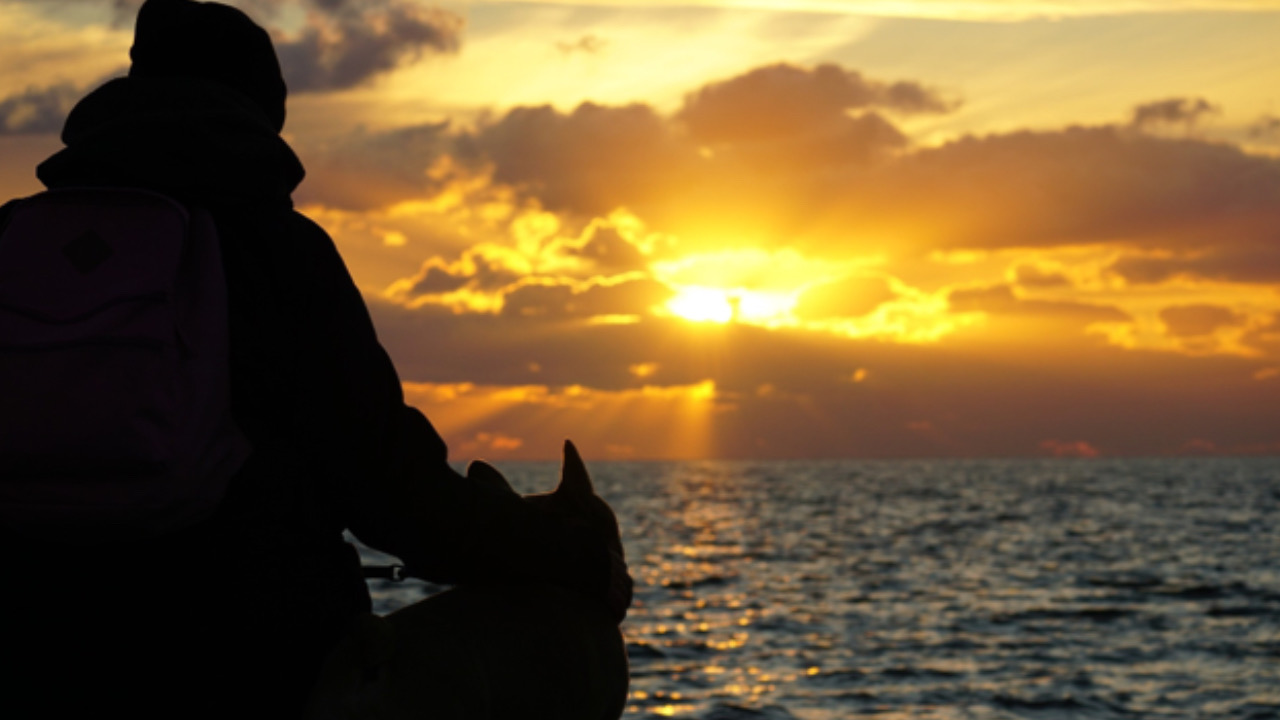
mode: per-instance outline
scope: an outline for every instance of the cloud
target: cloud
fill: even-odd
[[[567,254],[588,261],[596,271],[612,274],[623,272],[644,270],[647,266],[648,261],[638,247],[622,235],[616,227],[597,222],[590,225],[585,233],[585,241],[579,244],[567,245],[564,250]]]
[[[819,134],[845,134],[856,119],[849,117],[849,111],[877,108],[909,113],[947,113],[954,105],[940,97],[936,92],[912,82],[885,83],[866,79],[860,73],[827,63],[808,70],[785,64],[760,68],[728,80],[710,84],[687,96],[683,107],[676,115],[698,142],[709,144],[750,142]]]
[[[62,82],[42,87],[28,87],[23,91],[0,100],[0,134],[57,134],[61,131],[67,115],[77,102],[91,90],[112,79],[126,74],[126,68],[119,68],[83,85],[67,82]]]
[[[1243,246],[1210,247],[1188,254],[1172,256],[1129,255],[1118,259],[1108,268],[1132,284],[1155,284],[1179,278],[1243,283],[1268,284],[1280,283],[1280,228],[1273,233],[1271,243],[1267,245],[1265,233],[1260,232],[1255,244]]]
[[[499,116],[482,119],[476,129],[459,135],[454,156],[471,169],[490,168],[493,182],[514,188],[549,210],[593,218],[623,207],[640,215],[660,229],[693,238],[704,234],[687,232],[689,226],[717,216],[724,236],[743,238],[742,231],[763,235],[785,233],[812,193],[824,194],[833,179],[906,149],[910,143],[900,129],[873,108],[930,111],[944,110],[943,101],[918,84],[877,82],[828,64],[812,71],[779,64],[713,84],[690,96],[683,111],[667,118],[650,105],[604,106],[586,102],[566,114],[550,106],[517,107]],[[756,116],[740,128],[724,118]],[[823,101],[822,92],[836,94]],[[849,108],[862,109],[851,117]],[[763,116],[755,108],[768,108]]]
[[[50,87],[40,88],[29,88],[23,92],[6,98],[0,102],[0,134],[60,133],[68,112],[84,94],[85,90],[70,83],[61,83]]]
[[[1107,322],[1127,322],[1133,320],[1129,315],[1114,307],[1072,302],[1030,299],[1023,299],[1014,294],[1012,285],[1002,284],[988,287],[953,290],[948,296],[949,309],[953,312],[982,312],[997,315],[1013,315],[1034,316],[1045,319],[1056,318],[1075,320],[1084,323]]]
[[[1036,265],[1023,263],[1017,265],[1014,269],[1015,282],[1019,287],[1035,288],[1039,289],[1069,287],[1072,282],[1060,272],[1048,271]]]
[[[460,15],[444,9],[429,7],[413,0],[241,0],[230,3],[246,10],[272,32],[276,49],[291,92],[310,92],[351,88],[387,71],[393,70],[428,53],[453,53],[460,47],[464,20]],[[130,26],[142,0],[112,0],[110,4],[116,25]],[[306,11],[306,18],[300,29],[295,29],[292,14],[287,11],[299,7]],[[91,4],[94,0],[59,0],[59,4]],[[40,6],[53,5],[47,0],[41,0]]]
[[[450,293],[465,288],[484,291],[494,291],[516,283],[524,275],[504,264],[502,256],[486,256],[484,248],[469,250],[460,261],[450,264],[436,258],[427,261],[415,277],[409,293],[414,296]]]
[[[291,94],[348,89],[415,60],[428,53],[453,53],[459,48],[464,21],[459,15],[439,8],[431,8],[409,0],[367,0],[361,3],[348,0],[245,0],[236,4],[247,10],[272,31],[274,43]],[[85,87],[64,81],[48,86],[31,88],[0,100],[0,134],[59,132],[69,110],[97,82]],[[130,27],[142,0],[114,0],[110,3],[113,23],[120,28]],[[308,9],[306,22],[300,30],[289,32],[275,26],[284,17],[283,8],[297,3]],[[88,0],[60,0],[60,4],[89,4]],[[110,76],[126,74],[121,69]]]
[[[300,202],[324,204],[329,207],[358,210],[369,210],[413,199],[422,199],[439,193],[450,181],[459,179],[459,172],[447,165],[438,165],[439,159],[448,153],[454,141],[447,122],[414,125],[380,132],[371,132],[361,127],[342,137],[324,142],[299,142],[298,151],[306,159],[309,169],[308,177],[297,196]]]
[[[857,103],[888,102],[887,85],[826,65],[831,82],[819,82],[820,71],[772,65],[695,91],[677,116],[666,118],[647,105],[609,107],[587,104],[566,115],[550,107],[516,108],[460,140],[460,156],[474,166],[492,162],[494,181],[519,188],[552,210],[594,216],[625,206],[655,226],[705,250],[751,243],[761,247],[788,246],[821,256],[922,252],[939,249],[1047,248],[1112,243],[1133,248],[1245,254],[1271,247],[1280,219],[1280,159],[1250,155],[1230,145],[1136,133],[1121,124],[965,137],[939,146],[911,149],[901,130],[875,111],[849,116],[851,86],[859,89]],[[714,217],[715,236],[704,229]],[[788,93],[804,99],[790,104]]]
[[[616,316],[631,316],[636,318],[648,313],[649,309],[669,299],[673,294],[670,288],[654,280],[645,277],[612,282],[592,283],[583,288],[568,284],[535,282],[521,284],[504,295],[502,314],[517,317],[568,318],[577,317],[582,318]]]
[[[566,116],[550,106],[518,107],[459,140],[460,157],[475,163],[493,163],[493,181],[515,186],[535,195],[549,210],[569,209],[589,215],[602,215],[661,194],[667,181],[681,173],[695,157],[695,150],[678,142],[663,118],[650,106],[638,104],[612,108],[585,102]]]
[[[967,137],[935,147],[910,149],[903,131],[869,108],[874,105],[939,110],[943,101],[916,83],[884,83],[829,65],[810,70],[777,64],[709,85],[689,95],[685,108],[668,118],[647,105],[605,106],[586,103],[567,113],[548,106],[522,107],[482,120],[474,130],[456,132],[438,124],[354,138],[347,147],[320,153],[320,162],[359,180],[317,195],[338,206],[367,206],[407,199],[432,188],[427,170],[444,156],[496,186],[510,188],[549,211],[591,218],[627,207],[658,229],[707,250],[743,243],[784,244],[818,255],[838,256],[847,252],[925,252],[935,249],[1046,247],[1119,242],[1129,247],[1241,257],[1273,247],[1274,227],[1280,227],[1280,159],[1250,155],[1231,145],[1134,133],[1123,124]],[[1238,276],[1272,264],[1225,262],[1216,271]],[[1181,101],[1162,117],[1195,116],[1200,110]],[[714,217],[716,236],[703,229]],[[700,142],[719,141],[709,152]],[[850,106],[864,109],[850,117]]]
[[[1250,347],[1256,348],[1273,358],[1280,358],[1280,312],[1276,312],[1268,319],[1249,329],[1243,336],[1243,342]],[[1258,380],[1280,378],[1280,366],[1269,366],[1257,370],[1253,377]]]
[[[565,434],[590,436],[592,445],[627,445],[647,457],[670,456],[672,425],[689,421],[707,433],[703,456],[752,457],[954,455],[1043,455],[1046,437],[1060,450],[1082,449],[1081,439],[1111,455],[1176,453],[1189,437],[1230,438],[1231,444],[1275,442],[1280,413],[1275,403],[1259,402],[1256,373],[1276,363],[1237,357],[1193,357],[1080,343],[1067,353],[1023,341],[1027,358],[1012,362],[1008,354],[854,340],[806,332],[771,330],[741,325],[705,326],[652,317],[624,325],[589,324],[585,318],[559,315],[436,315],[375,301],[370,305],[381,336],[406,381],[442,385],[468,383],[475,403],[508,390],[499,423],[465,421],[472,406],[442,397],[423,407],[443,426],[452,427],[452,407],[462,414],[460,442],[478,431],[502,432],[525,440],[524,451],[552,453]],[[547,401],[514,403],[516,396]],[[861,382],[849,381],[860,369]]]
[[[433,257],[424,262],[416,274],[397,282],[389,292],[391,296],[409,302],[433,296],[443,296],[465,290],[475,294],[488,294],[493,296],[491,306],[496,308],[501,291],[514,286],[527,276],[529,271],[527,260],[509,248],[490,244],[481,244],[466,250],[457,260],[450,262],[440,257]],[[449,304],[446,298],[437,298],[438,302]]]
[[[112,22],[118,27],[131,27],[139,7],[143,4],[144,0],[6,0],[10,3],[36,6],[43,10],[61,6],[80,5],[87,6],[92,5],[109,7],[112,15]],[[245,5],[245,2],[229,4]]]
[[[1159,316],[1169,334],[1181,338],[1194,337],[1210,335],[1220,328],[1240,326],[1247,320],[1245,316],[1227,308],[1211,305],[1198,304],[1169,307],[1160,311]]]
[[[348,89],[382,73],[395,69],[428,53],[454,53],[460,45],[463,20],[459,15],[439,8],[431,8],[406,0],[382,0],[358,3],[347,0],[311,0],[318,12],[311,13],[304,28],[297,33],[277,33],[276,48],[290,91],[307,92]]]
[[[1249,136],[1256,139],[1272,138],[1276,138],[1280,137],[1280,118],[1269,114],[1262,116],[1249,127]]]
[[[1096,458],[1101,455],[1100,451],[1090,443],[1085,441],[1063,441],[1054,439],[1043,441],[1039,446],[1054,457]]]
[[[1227,246],[1256,248],[1270,246],[1280,222],[1280,160],[1250,155],[1233,146],[1182,139],[1175,140],[1130,133],[1114,125],[972,137],[912,153],[887,166],[837,180],[822,197],[813,197],[813,212],[839,207],[832,224],[855,233],[859,228],[899,238],[898,247],[909,242],[925,248],[1029,248],[1111,243],[1138,247],[1187,250]]]
[[[842,317],[858,317],[868,314],[883,304],[898,297],[886,279],[876,277],[854,276],[812,287],[799,296],[793,312],[801,319],[818,319]]]
[[[1131,126],[1139,130],[1147,130],[1166,125],[1180,125],[1188,129],[1193,128],[1205,115],[1221,113],[1221,108],[1202,98],[1171,98],[1142,104],[1135,107],[1132,113]]]

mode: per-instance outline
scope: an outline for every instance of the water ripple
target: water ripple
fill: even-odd
[[[599,490],[617,510],[637,583],[635,605],[624,627],[633,664],[633,690],[626,717],[701,720],[832,720],[868,714],[880,718],[1280,718],[1280,459],[1198,460],[749,463],[600,463],[592,466]],[[554,464],[504,466],[517,488],[545,490],[557,473]],[[433,588],[380,586],[374,592],[382,610],[412,601]]]

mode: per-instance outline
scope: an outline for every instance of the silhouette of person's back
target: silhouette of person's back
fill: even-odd
[[[149,190],[209,212],[216,226],[227,282],[231,412],[253,449],[211,518],[158,537],[125,542],[69,543],[38,541],[0,526],[0,559],[11,576],[0,598],[0,650],[10,671],[1,678],[8,717],[29,703],[40,716],[120,710],[134,717],[299,716],[326,655],[369,602],[358,558],[342,532],[400,557],[416,575],[440,582],[552,582],[593,600],[619,621],[631,597],[622,557],[576,523],[485,483],[472,482],[449,468],[445,444],[421,413],[405,405],[398,376],[377,339],[365,306],[330,237],[292,208],[290,194],[303,178],[302,164],[279,134],[284,126],[286,88],[270,37],[243,12],[226,6],[182,0],[148,0],[139,10],[130,73],[93,91],[72,110],[62,134],[66,147],[39,166],[38,175],[48,188],[123,187]]]

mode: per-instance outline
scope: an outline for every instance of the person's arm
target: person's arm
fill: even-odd
[[[400,381],[393,364],[378,341],[367,308],[330,240],[325,236],[328,267],[319,270],[329,283],[312,309],[330,339],[327,345],[331,354],[322,360],[329,370],[331,386],[323,389],[337,405],[337,414],[346,418],[343,442],[353,444],[351,476],[345,487],[348,527],[361,542],[399,557],[414,574],[442,583],[523,580],[547,580],[603,598],[608,592],[611,572],[608,551],[582,531],[540,511],[516,495],[466,479],[448,466],[446,445],[420,411],[405,405]]]

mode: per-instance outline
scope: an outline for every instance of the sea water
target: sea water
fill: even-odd
[[[636,602],[623,626],[633,667],[627,718],[751,719],[920,718],[1279,718],[1280,710],[1280,458],[1246,459],[590,463],[598,492],[612,504],[619,518],[636,587]],[[554,485],[557,465],[529,463],[501,466],[519,491],[546,491]],[[372,581],[377,610],[386,612],[419,599],[435,587]]]

